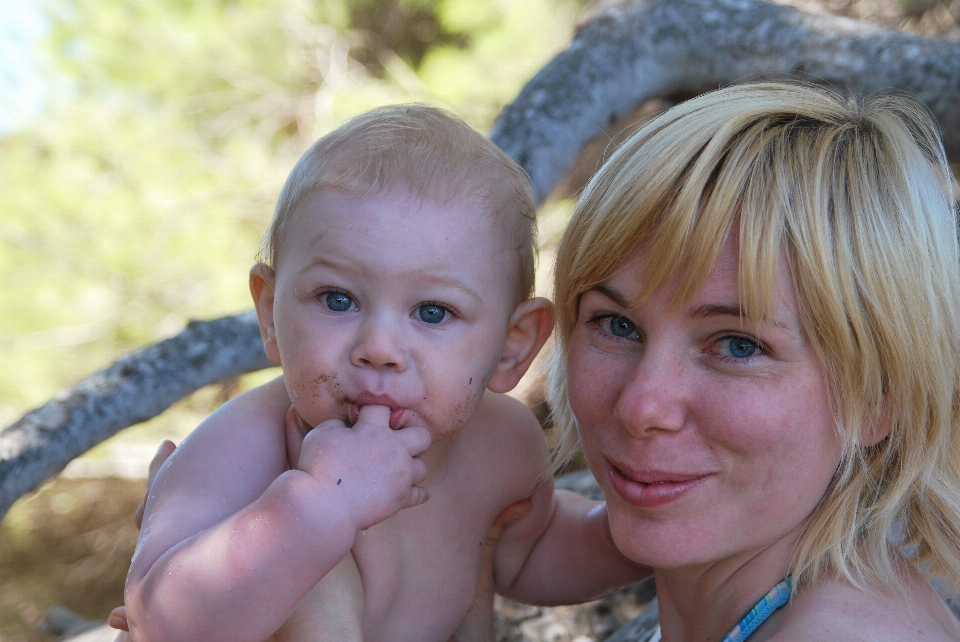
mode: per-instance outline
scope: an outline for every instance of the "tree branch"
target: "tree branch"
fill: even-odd
[[[577,33],[571,45],[552,60],[527,85],[496,121],[490,137],[529,172],[538,199],[541,203],[574,162],[582,146],[647,99],[675,96],[691,96],[736,82],[789,77],[831,84],[864,95],[896,89],[908,92],[927,105],[940,124],[947,152],[955,157],[960,151],[960,44],[905,34],[864,22],[828,15],[816,15],[756,0],[637,0],[619,3],[595,13]]]
[[[46,404],[32,411],[0,433],[0,518],[15,500],[61,470],[74,458],[123,429],[156,416],[178,400],[203,386],[271,366],[263,351],[256,315],[251,312],[207,322],[192,322],[178,335],[127,356],[62,393]]]

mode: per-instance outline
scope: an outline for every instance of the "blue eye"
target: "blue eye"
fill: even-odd
[[[608,318],[609,332],[615,336],[622,338],[629,337],[635,333],[636,329],[633,323],[629,321],[626,317],[620,316],[616,316]]]
[[[352,299],[348,295],[338,292],[330,292],[325,295],[324,302],[329,309],[335,312],[343,312],[348,311],[353,307],[354,303]]]
[[[754,355],[757,351],[759,347],[756,341],[743,337],[729,337],[726,340],[730,356],[739,359],[745,359]]]
[[[439,305],[427,304],[419,306],[419,318],[426,323],[434,324],[439,323],[446,317],[447,310]]]

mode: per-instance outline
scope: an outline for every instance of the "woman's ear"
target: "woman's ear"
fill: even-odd
[[[879,417],[870,425],[865,427],[861,432],[860,439],[862,447],[869,448],[875,446],[888,436],[892,429],[892,419],[885,393]]]
[[[553,329],[553,305],[549,300],[541,297],[537,297],[520,302],[510,317],[504,349],[497,367],[487,387],[494,392],[508,392],[516,386],[546,341]]]
[[[257,263],[250,269],[249,285],[259,322],[261,336],[266,356],[276,365],[281,365],[275,330],[273,309],[274,301],[275,274],[272,268],[262,263]]]

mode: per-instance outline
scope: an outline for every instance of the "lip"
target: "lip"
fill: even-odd
[[[362,392],[351,405],[349,411],[349,419],[351,424],[355,424],[359,415],[359,409],[364,406],[371,405],[380,405],[390,408],[390,414],[389,425],[391,429],[396,430],[403,428],[409,419],[410,411],[400,406],[390,395]]]
[[[710,478],[712,474],[650,470],[629,473],[611,461],[607,460],[610,482],[615,492],[627,503],[640,509],[652,509],[664,507],[683,499],[690,495]]]

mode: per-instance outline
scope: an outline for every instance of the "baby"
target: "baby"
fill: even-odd
[[[586,601],[649,574],[626,562],[611,543],[604,505],[552,489],[547,446],[538,422],[523,404],[503,394],[516,385],[551,332],[553,309],[547,300],[533,297],[535,210],[524,173],[489,141],[452,116],[430,107],[410,105],[375,110],[355,118],[320,140],[301,158],[284,185],[259,263],[251,271],[250,284],[267,356],[283,369],[283,377],[231,400],[196,429],[169,459],[153,483],[125,590],[128,621],[134,641],[263,641],[277,631],[297,609],[313,609],[319,599],[314,587],[342,561],[355,562],[362,584],[362,636],[368,642],[447,642],[474,602],[485,536],[500,511],[528,497],[531,510],[506,528],[492,555],[496,591],[517,600],[545,605]]]

